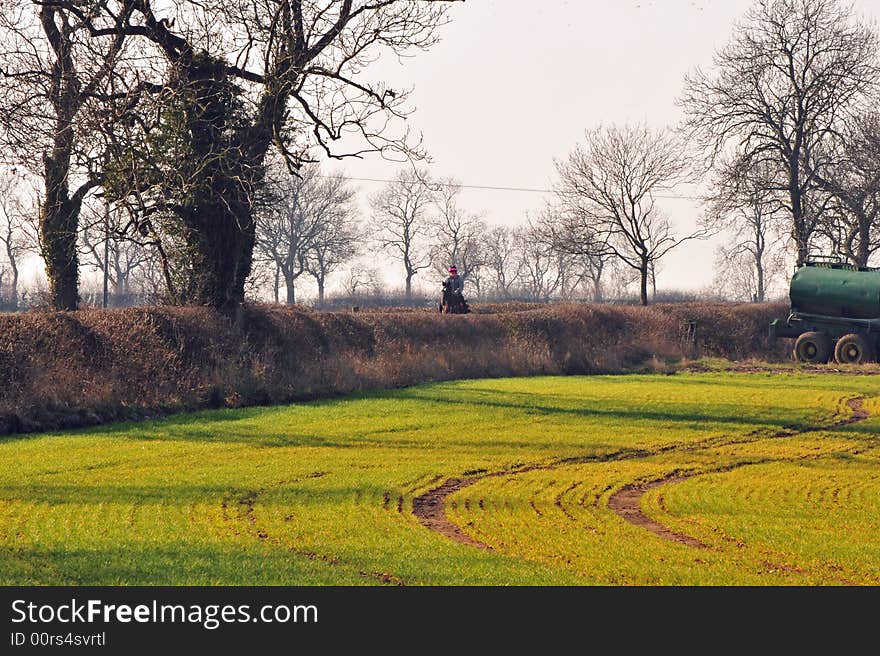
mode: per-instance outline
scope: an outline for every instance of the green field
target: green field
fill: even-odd
[[[655,375],[545,377],[451,382],[280,407],[200,412],[162,420],[0,440],[0,585],[880,585],[880,377],[837,374],[714,372]],[[476,544],[465,544],[423,525],[413,511],[413,500],[453,477],[469,481],[445,500],[446,515]],[[631,485],[652,484],[636,499],[643,514],[678,537],[665,537],[625,519],[610,506],[612,496]],[[855,398],[868,416],[848,425]]]

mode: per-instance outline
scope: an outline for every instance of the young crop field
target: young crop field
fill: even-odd
[[[0,439],[0,585],[879,585],[880,577],[880,376],[785,371],[717,372],[636,375],[511,378],[448,382],[285,406],[199,412],[161,420]]]

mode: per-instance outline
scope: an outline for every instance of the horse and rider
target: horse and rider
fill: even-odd
[[[448,270],[449,275],[442,283],[443,292],[439,308],[440,313],[465,314],[470,311],[469,306],[465,300],[463,295],[464,289],[464,279],[458,273],[456,265],[451,265]]]

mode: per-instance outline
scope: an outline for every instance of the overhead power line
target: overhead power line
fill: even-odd
[[[549,193],[556,193],[555,190],[542,188],[535,188],[511,186],[503,186],[481,185],[436,181],[432,181],[432,184],[439,186],[456,187],[471,189],[498,191],[505,191],[548,194]],[[392,179],[370,178],[354,177],[334,175],[320,175],[316,177],[338,179],[349,181],[378,182],[376,183],[391,183],[396,181]],[[700,200],[700,198],[692,196],[676,195],[666,195],[656,194],[656,198],[674,199],[683,200]]]

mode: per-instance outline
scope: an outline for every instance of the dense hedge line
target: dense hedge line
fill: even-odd
[[[457,378],[626,372],[685,357],[716,356],[734,360],[751,359],[778,360],[787,357],[790,344],[768,338],[768,322],[787,308],[778,304],[682,303],[644,307],[560,303],[530,306],[524,304],[480,306],[470,315],[441,315],[429,310],[385,310],[377,312],[316,312],[293,307],[264,305],[248,306],[236,324],[207,308],[159,307],[0,315],[0,435],[143,418],[191,409],[276,403],[317,398],[351,392]],[[690,343],[686,328],[690,322],[696,330]]]

